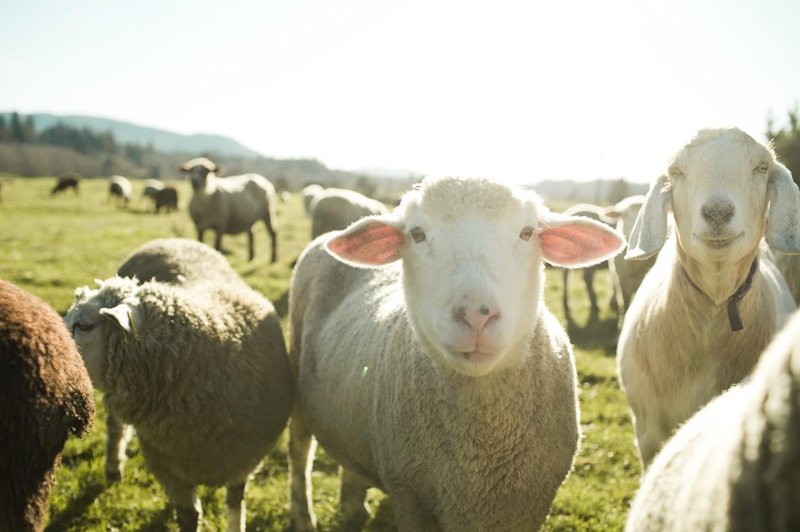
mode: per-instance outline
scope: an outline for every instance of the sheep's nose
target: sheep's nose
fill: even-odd
[[[456,320],[465,322],[472,330],[478,332],[482,330],[489,321],[498,317],[500,312],[498,306],[488,305],[477,305],[473,306],[459,306],[454,308],[453,315]]]
[[[709,223],[715,225],[720,225],[727,224],[733,217],[735,210],[734,205],[724,200],[708,201],[701,209],[701,213],[704,219]]]

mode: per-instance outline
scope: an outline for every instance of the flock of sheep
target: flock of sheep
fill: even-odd
[[[349,191],[309,186],[303,192],[314,238],[295,264],[289,295],[290,335],[287,349],[273,305],[245,284],[218,252],[190,239],[161,239],[145,244],[126,258],[113,278],[79,289],[64,321],[41,301],[8,283],[0,282],[0,383],[14,395],[1,412],[0,529],[42,528],[53,469],[68,433],[85,431],[93,412],[91,385],[101,391],[108,414],[107,481],[119,481],[124,475],[125,447],[135,429],[146,463],[170,497],[181,530],[196,530],[202,515],[196,485],[227,486],[228,530],[245,530],[244,491],[249,476],[289,422],[290,518],[295,531],[316,530],[311,479],[316,442],[342,466],[340,510],[346,529],[359,529],[370,515],[364,501],[367,487],[377,486],[392,497],[399,530],[535,530],[544,522],[556,492],[571,469],[580,437],[575,365],[569,337],[543,302],[544,265],[590,269],[609,264],[621,321],[617,355],[619,379],[628,399],[645,473],[628,518],[628,531],[741,530],[798,530],[800,521],[800,314],[793,315],[800,277],[793,255],[800,254],[800,191],[771,150],[737,129],[702,130],[679,151],[646,196],[630,198],[594,216],[551,212],[535,193],[486,179],[431,177],[407,192],[394,210]],[[223,234],[247,233],[250,259],[254,254],[252,225],[263,220],[272,239],[272,262],[276,261],[275,190],[264,177],[253,174],[219,179],[215,163],[200,157],[184,164],[194,191],[188,207],[201,241],[205,230],[214,230],[217,251]]]

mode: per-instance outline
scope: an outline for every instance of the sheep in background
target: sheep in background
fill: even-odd
[[[653,461],[633,502],[626,529],[631,532],[678,532],[694,530],[769,531],[800,530],[800,408],[800,313],[796,313],[762,356],[751,378],[716,398],[679,429]]]
[[[618,315],[618,330],[621,330],[625,313],[629,306],[631,299],[641,283],[646,274],[655,262],[655,256],[643,260],[625,261],[623,254],[619,254],[608,263],[609,273],[614,287],[613,291],[615,296]],[[623,199],[613,206],[604,210],[605,217],[611,220],[616,220],[615,228],[629,239],[636,219],[645,199],[645,195],[635,195]]]
[[[277,234],[274,226],[276,222],[276,195],[274,186],[263,176],[256,174],[248,174],[219,178],[215,174],[219,170],[216,164],[206,158],[201,157],[188,161],[181,166],[180,170],[189,173],[190,179],[194,192],[189,204],[189,211],[198,233],[198,240],[203,241],[204,232],[208,229],[215,231],[215,250],[222,251],[221,240],[223,234],[235,235],[246,231],[248,239],[248,258],[253,261],[254,253],[252,226],[261,219],[264,223],[272,241],[271,262],[277,262]]]
[[[42,300],[7,282],[0,280],[0,388],[2,395],[0,408],[0,530],[43,530],[51,487],[62,449],[70,432],[79,436],[89,429],[94,413],[93,391],[85,366],[60,316]]]
[[[155,211],[157,215],[163,207],[167,213],[178,209],[178,191],[174,186],[168,185],[163,188],[163,189],[156,191],[154,199],[155,205]]]
[[[147,277],[163,278],[167,282],[149,281],[139,284],[136,279],[115,277],[101,284],[98,290],[76,289],[76,300],[64,318],[72,330],[95,386],[104,393],[107,408],[116,419],[135,427],[147,465],[164,488],[177,511],[180,530],[195,530],[202,515],[195,485],[227,486],[228,530],[244,530],[244,488],[249,475],[275,443],[286,424],[291,405],[291,374],[278,318],[271,303],[240,281],[228,282],[235,274],[217,252],[204,248],[209,261],[200,260],[202,244],[191,245],[180,239],[171,239],[145,245],[120,268]],[[109,434],[107,469],[111,474],[121,447],[112,445],[115,434]],[[147,255],[154,258],[156,264],[148,264]],[[198,263],[178,265],[184,259]]]
[[[590,312],[592,316],[597,316],[599,309],[593,283],[595,272],[609,267],[607,262],[603,262],[587,268],[583,268],[581,272],[588,295],[590,303]],[[605,209],[595,205],[589,204],[577,204],[565,209],[564,214],[568,216],[580,216],[587,217],[606,224],[611,225],[608,218],[605,217]],[[563,290],[563,306],[564,314],[567,319],[571,319],[571,315],[568,298],[568,280],[571,269],[563,269],[563,282],[562,286]],[[611,304],[613,308],[616,304],[616,298],[612,293]]]
[[[320,237],[307,247],[296,265],[290,290],[291,359],[297,378],[297,406],[290,421],[291,515],[295,530],[312,530],[315,522],[309,499],[313,433],[329,454],[343,466],[341,505],[347,523],[354,529],[368,517],[362,500],[368,485],[378,486],[392,496],[399,530],[531,530],[543,523],[555,493],[571,467],[579,436],[574,367],[571,346],[562,328],[542,302],[544,261],[577,268],[608,259],[625,245],[622,237],[610,227],[588,219],[548,212],[537,195],[484,179],[428,178],[416,189],[408,192],[393,213],[364,218],[342,231]]]
[[[133,188],[130,180],[122,176],[114,175],[109,178],[109,198],[116,197],[120,202],[120,200],[127,206],[133,197]]]
[[[142,198],[150,198],[154,203],[156,199],[157,192],[163,189],[165,185],[162,180],[154,179],[146,179],[144,183],[144,187],[142,193]]]
[[[312,239],[326,232],[342,229],[364,216],[384,214],[388,212],[384,204],[352,190],[332,188],[328,188],[318,192],[310,205],[312,221]]]
[[[787,169],[776,160],[772,152],[738,128],[702,130],[674,156],[667,173],[652,184],[632,232],[626,259],[644,259],[661,251],[630,304],[618,342],[618,373],[630,405],[642,459],[645,467],[674,429],[711,399],[749,374],[764,348],[795,306],[781,275],[767,258],[757,259],[762,236],[776,250],[800,252],[800,194]],[[673,238],[667,239],[669,210],[674,216]]]
[[[800,302],[800,255],[796,254],[791,254],[776,252],[774,255],[774,261],[776,266],[783,276],[793,297],[796,302]]]
[[[317,195],[321,193],[324,189],[321,185],[317,184],[309,184],[302,189],[301,193],[303,198],[304,206],[306,214],[311,215],[311,204]]]
[[[77,174],[69,173],[62,176],[58,179],[56,184],[51,191],[51,195],[55,195],[68,189],[72,189],[76,196],[79,194],[79,184],[80,178]]]

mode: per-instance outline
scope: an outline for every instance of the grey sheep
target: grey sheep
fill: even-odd
[[[544,260],[563,266],[584,267],[612,257],[625,243],[612,228],[588,219],[548,212],[537,195],[485,179],[429,178],[405,196],[393,213],[363,218],[344,231],[327,234],[310,243],[298,261],[290,287],[291,359],[297,378],[297,405],[290,420],[291,518],[296,531],[314,529],[315,519],[310,503],[310,477],[314,435],[332,458],[343,466],[340,506],[347,526],[357,529],[368,516],[363,497],[369,485],[383,488],[393,499],[396,524],[401,531],[450,530],[466,531],[533,530],[544,522],[556,491],[571,468],[579,437],[576,379],[571,346],[561,326],[542,302]]]
[[[751,377],[715,399],[691,418],[665,445],[652,463],[633,502],[626,528],[629,532],[680,532],[693,530],[747,532],[788,531],[800,530],[800,388],[800,313],[795,313],[791,320],[765,351]]]
[[[70,432],[80,436],[90,428],[95,408],[91,383],[83,362],[60,316],[42,300],[10,283],[0,280],[0,389],[2,393],[0,404],[0,531],[43,530],[55,469],[60,459],[60,454]]]
[[[64,191],[68,189],[72,189],[76,196],[79,194],[79,187],[80,177],[75,174],[66,174],[58,179],[55,185],[51,191],[51,195],[55,195]]]
[[[113,197],[120,201],[126,205],[131,201],[133,194],[133,189],[130,180],[125,177],[117,175],[114,175],[109,178],[109,198]]]
[[[312,239],[317,237],[326,232],[345,228],[353,222],[365,216],[383,214],[387,212],[385,205],[378,201],[351,190],[334,188],[328,188],[317,192],[310,205],[312,224]]]
[[[95,387],[104,393],[107,408],[114,418],[135,427],[146,463],[176,507],[181,530],[195,530],[202,515],[195,485],[227,486],[228,529],[244,530],[244,491],[247,478],[276,441],[285,426],[291,406],[292,379],[279,321],[271,303],[240,281],[229,282],[235,274],[220,255],[201,244],[175,239],[158,241],[142,247],[142,255],[154,257],[155,267],[134,253],[120,269],[148,278],[161,278],[139,284],[137,279],[115,276],[93,291],[86,287],[76,290],[76,299],[65,319],[77,341]],[[109,443],[109,454],[120,450]],[[108,456],[106,465],[114,463],[114,456]],[[182,260],[193,261],[177,267]]]
[[[198,240],[203,241],[205,230],[210,229],[215,232],[214,248],[218,251],[222,250],[221,240],[223,234],[235,235],[245,232],[248,238],[248,259],[254,260],[254,245],[252,227],[257,221],[263,221],[271,238],[271,263],[277,262],[276,202],[277,202],[274,185],[261,175],[255,174],[247,174],[222,178],[215,176],[219,169],[216,164],[206,158],[201,157],[188,161],[181,165],[180,170],[189,173],[191,184],[194,191],[189,203],[189,212],[197,230]]]
[[[155,207],[155,212],[158,214],[162,208],[165,208],[167,212],[178,209],[178,191],[174,186],[168,185],[163,188],[163,189],[156,191],[154,199]]]

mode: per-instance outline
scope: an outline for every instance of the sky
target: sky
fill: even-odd
[[[800,3],[795,0],[629,0],[473,1],[465,0],[262,0],[258,1],[146,0],[131,2],[100,0],[0,0],[0,110],[101,116],[184,133],[213,133],[229,136],[265,155],[278,158],[312,157],[336,169],[391,168],[427,173],[494,177],[514,182],[560,179],[623,178],[646,182],[663,172],[669,158],[701,127],[737,126],[764,142],[768,116],[780,127],[800,99]]]

